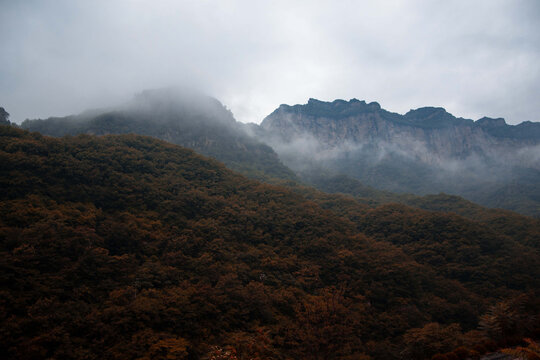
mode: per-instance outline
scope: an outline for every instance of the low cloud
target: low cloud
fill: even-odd
[[[456,115],[475,119],[482,116],[505,117],[510,124],[527,120],[538,121],[540,85],[540,4],[533,0],[504,1],[499,0],[435,2],[426,0],[377,2],[287,1],[137,1],[119,0],[113,1],[29,0],[25,1],[1,1],[0,6],[0,41],[3,55],[0,59],[0,102],[17,122],[30,118],[78,113],[88,108],[112,105],[144,89],[175,85],[197,86],[231,108],[236,118],[243,122],[259,122],[281,103],[303,103],[309,96],[327,100],[355,97],[379,102],[389,110],[404,113],[410,109],[428,105],[442,106]]]
[[[472,136],[470,140],[474,142],[474,148],[464,152],[452,146],[452,138],[448,142],[449,148],[441,147],[441,143],[431,144],[402,132],[389,139],[333,139],[326,141],[315,136],[311,133],[293,128],[288,128],[284,138],[278,134],[266,134],[264,139],[273,147],[285,164],[294,170],[312,177],[320,171],[346,174],[376,188],[400,192],[430,193],[442,191],[457,194],[470,194],[483,186],[501,186],[515,182],[528,181],[537,177],[540,172],[540,145],[519,145],[510,140],[500,140],[497,144],[490,140],[483,139],[481,135]],[[281,119],[286,121],[287,117],[282,115]]]

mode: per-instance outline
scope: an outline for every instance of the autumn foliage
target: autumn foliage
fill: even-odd
[[[538,247],[511,234],[501,234],[480,221],[393,205],[371,208],[343,196],[322,194],[314,190],[266,185],[231,172],[221,164],[183,148],[153,138],[131,135],[95,137],[88,135],[55,139],[0,125],[0,346],[8,359],[384,359],[426,359],[456,350],[470,351],[489,340],[498,344],[509,338],[533,337],[538,331],[539,256]],[[535,234],[537,227],[522,228],[521,234]],[[511,310],[511,320],[503,318]]]

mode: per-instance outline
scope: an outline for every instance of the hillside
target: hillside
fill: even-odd
[[[376,104],[367,104],[358,101],[326,103],[313,100],[306,106],[282,106],[266,119],[261,126],[238,123],[227,109],[216,99],[187,90],[160,89],[143,91],[128,103],[111,109],[88,111],[79,115],[41,120],[27,120],[21,124],[23,128],[53,136],[84,134],[96,135],[134,133],[151,136],[184,146],[223,162],[228,167],[249,177],[276,184],[288,184],[294,186],[299,182],[307,183],[324,191],[350,193],[370,205],[394,202],[409,204],[419,194],[447,192],[464,196],[486,206],[504,208],[535,216],[539,214],[538,181],[535,169],[510,169],[493,165],[489,170],[483,165],[463,172],[448,174],[433,164],[428,165],[412,159],[407,147],[397,153],[373,143],[360,148],[353,142],[363,142],[362,136],[374,137],[385,136],[381,127],[375,135],[348,134],[359,123],[370,122],[377,110],[386,121],[409,128],[418,127],[426,131],[447,131],[438,135],[439,141],[448,141],[447,137],[456,136],[449,129],[456,125],[471,127],[472,121],[455,118],[439,109],[425,108],[410,112],[404,117],[383,110]],[[533,123],[524,124],[525,130],[485,119],[477,121],[481,129],[497,131],[509,128],[500,138],[511,136],[529,143],[536,137]],[[313,120],[300,121],[301,125],[280,121],[281,117],[289,118],[288,112]],[[307,134],[308,128],[317,130],[316,136],[327,140],[320,141]],[[423,149],[422,156],[438,153],[436,149]],[[396,137],[403,128],[397,128],[391,131]],[[486,173],[494,171],[505,172],[504,176]],[[457,166],[455,160],[447,159],[445,163]],[[322,122],[316,126],[309,125],[309,121]],[[414,205],[422,208],[420,199]],[[296,173],[283,164],[283,159]],[[322,121],[316,116],[327,116]],[[279,159],[272,146],[279,152]],[[396,181],[404,185],[394,186]]]
[[[377,103],[368,103],[354,99],[349,101],[339,100],[328,102],[311,99],[304,105],[282,105],[266,118],[261,124],[258,136],[274,148],[286,165],[298,172],[314,173],[313,169],[323,168],[337,174],[343,174],[361,181],[365,185],[381,190],[398,193],[412,193],[418,195],[445,193],[462,196],[483,206],[503,208],[535,216],[540,216],[540,123],[525,122],[517,125],[507,125],[503,119],[483,118],[477,121],[455,117],[442,108],[427,107],[414,110],[402,115],[385,110]]]
[[[422,196],[417,196],[410,194],[398,194],[380,190],[367,186],[355,179],[342,174],[336,175],[319,169],[319,171],[301,173],[301,178],[316,188],[328,193],[350,195],[354,197],[355,201],[370,207],[375,207],[385,204],[402,204],[412,207],[430,211],[455,214],[468,219],[482,223],[501,234],[511,236],[516,240],[526,241],[528,245],[535,247],[540,245],[536,239],[540,239],[540,219],[523,216],[511,211],[500,209],[492,209],[483,207],[457,196],[442,193]],[[530,229],[539,229],[531,233]]]
[[[92,134],[96,135],[133,133],[151,136],[193,149],[199,153],[212,157],[224,163],[230,168],[251,177],[263,180],[278,179],[295,179],[294,173],[282,164],[273,149],[246,133],[243,124],[236,122],[231,112],[224,107],[218,100],[190,90],[180,89],[158,89],[143,91],[127,104],[110,109],[88,111],[79,115],[39,120],[27,120],[22,123],[22,128],[52,136],[60,136],[82,134]]]
[[[539,252],[519,235],[501,235],[489,226],[454,215],[412,209],[401,205],[388,205],[372,209],[346,197],[321,193],[309,188],[297,192],[248,179],[193,151],[148,137],[132,135],[80,136],[57,139],[0,125],[0,218],[1,348],[6,349],[8,358],[165,359],[247,358],[273,359],[395,359],[399,358],[424,359],[463,346],[478,353],[538,332],[530,316],[538,314]],[[525,222],[520,231],[532,237],[539,227]],[[513,313],[510,324],[495,309],[502,307]],[[425,337],[436,329],[437,336]]]

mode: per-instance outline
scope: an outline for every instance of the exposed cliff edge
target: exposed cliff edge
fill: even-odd
[[[311,99],[304,105],[282,105],[263,120],[259,136],[274,148],[287,165],[297,171],[309,171],[314,168],[324,168],[351,176],[369,185],[385,190],[420,194],[444,192],[463,196],[487,206],[502,207],[535,215],[540,215],[540,123],[524,122],[518,125],[507,125],[503,118],[494,119],[485,117],[476,121],[457,117],[438,107],[425,107],[409,111],[403,115],[384,110],[377,102],[368,103],[356,99],[327,102]]]

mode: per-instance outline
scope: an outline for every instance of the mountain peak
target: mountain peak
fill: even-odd
[[[136,94],[133,99],[133,102],[138,103],[143,103],[155,106],[170,105],[186,105],[194,102],[194,105],[200,105],[200,103],[205,103],[205,105],[211,104],[223,107],[223,105],[216,99],[194,89],[179,87],[167,87],[163,88],[146,89]]]
[[[476,125],[477,124],[483,127],[498,127],[507,125],[504,118],[494,118],[484,117],[476,121]]]
[[[309,106],[352,106],[356,106],[369,107],[373,109],[380,109],[381,107],[379,103],[375,102],[366,103],[366,100],[360,100],[356,98],[353,98],[348,101],[341,99],[336,99],[330,102],[320,100],[313,98],[309,98],[306,105]]]
[[[434,107],[428,106],[430,107],[423,107],[409,110],[405,115],[406,117],[419,119],[423,119],[436,116],[444,115],[449,114],[447,115],[451,115],[451,114],[447,112],[445,108],[441,107]]]
[[[193,89],[177,87],[171,87],[169,88],[147,89],[135,95],[133,99],[128,105],[128,109],[143,113],[151,114],[153,118],[160,117],[168,119],[173,118],[193,118],[199,121],[209,121],[217,123],[223,123],[232,124],[236,122],[232,114],[219,100]]]
[[[420,107],[422,108],[412,109],[403,116],[404,119],[414,126],[433,128],[443,128],[455,126],[469,126],[473,125],[473,121],[471,120],[461,118],[457,118],[442,107]]]
[[[325,103],[325,102],[314,98],[310,98],[309,97],[307,105],[308,104],[309,105],[313,105]]]
[[[363,113],[377,112],[381,110],[381,106],[376,102],[367,103],[363,100],[359,100],[355,98],[349,100],[337,99],[330,102],[320,100],[313,98],[309,98],[307,104],[299,104],[291,106],[285,105],[280,105],[279,110],[295,113],[302,113],[310,116],[334,118],[334,119],[350,117]]]

